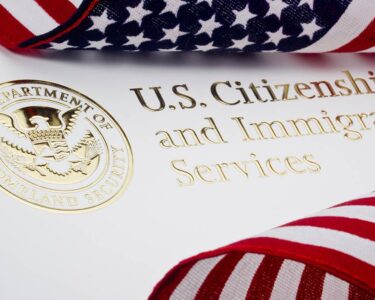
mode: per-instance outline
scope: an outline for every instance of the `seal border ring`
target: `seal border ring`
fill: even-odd
[[[13,85],[18,84],[42,84],[73,92],[85,99],[90,101],[107,115],[113,122],[116,128],[122,136],[125,142],[126,149],[129,156],[128,165],[128,171],[125,179],[121,187],[116,194],[104,202],[96,205],[85,208],[81,208],[73,210],[65,209],[53,208],[33,203],[15,195],[0,185],[0,190],[4,192],[8,195],[20,202],[25,204],[31,207],[38,208],[45,211],[50,211],[65,214],[75,214],[92,211],[105,207],[110,205],[117,200],[122,196],[128,187],[130,183],[133,176],[134,170],[134,160],[133,151],[131,145],[127,136],[122,128],[116,119],[101,105],[95,101],[91,98],[80,92],[74,89],[61,84],[56,83],[44,80],[28,79],[22,79],[18,80],[13,80],[5,82],[0,83],[0,89]]]

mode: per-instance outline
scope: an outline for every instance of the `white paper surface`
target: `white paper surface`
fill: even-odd
[[[76,214],[64,214],[42,210],[26,205],[0,192],[0,299],[91,299],[146,299],[154,286],[171,267],[181,260],[195,254],[231,243],[335,204],[375,190],[374,171],[375,130],[365,131],[360,141],[349,141],[339,134],[260,141],[245,142],[230,117],[241,116],[252,122],[293,119],[299,117],[320,116],[323,109],[332,115],[375,112],[375,95],[365,95],[261,104],[226,106],[215,101],[210,93],[210,85],[217,81],[241,81],[244,86],[265,78],[272,83],[289,83],[339,79],[343,77],[341,71],[346,70],[364,78],[368,71],[375,70],[374,55],[349,55],[295,56],[279,54],[257,55],[219,55],[211,56],[195,54],[158,55],[141,55],[78,53],[23,56],[3,51],[0,55],[0,82],[23,79],[45,80],[61,84],[79,91],[102,105],[120,124],[130,141],[134,156],[134,175],[128,188],[120,198],[109,206],[91,212]],[[170,164],[171,160],[185,159],[190,169],[196,165],[249,159],[250,152],[261,158],[313,155],[322,167],[321,172],[246,179],[235,173],[229,182],[209,184],[199,182],[189,187],[179,187]],[[211,145],[163,150],[155,133],[159,130],[172,130],[180,128],[200,128],[208,125],[204,117],[212,117],[230,142],[223,145]],[[129,88],[159,86],[165,91],[168,104],[175,104],[180,100],[167,90],[175,84],[186,84],[191,94],[208,104],[205,108],[198,107],[192,110],[170,109],[160,112],[146,111]],[[228,91],[227,96],[239,95]]]

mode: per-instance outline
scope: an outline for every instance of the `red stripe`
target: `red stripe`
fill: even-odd
[[[66,0],[53,1],[49,0],[35,0],[57,23],[61,24],[68,20],[77,10],[77,9],[70,1]]]
[[[371,198],[366,198],[355,200],[354,200],[333,206],[334,207],[348,206],[355,205],[371,206],[375,206],[375,197],[369,197]]]
[[[35,48],[46,43],[47,43],[51,42],[60,37],[66,33],[69,32],[75,28],[78,27],[81,22],[87,18],[91,11],[92,11],[99,1],[100,0],[90,0],[92,1],[83,14],[71,25],[67,28],[63,30],[60,31],[54,35],[50,37],[37,42],[26,47],[27,48]]]
[[[347,44],[333,51],[336,52],[355,52],[359,51],[366,50],[374,46],[375,46],[375,18],[374,18],[367,28],[357,37]]]
[[[212,270],[206,278],[204,282],[200,288],[194,300],[204,300],[208,299],[213,300],[219,299],[220,295],[225,284],[232,272],[235,267],[244,254],[242,253],[230,253],[223,258]]]
[[[279,271],[284,259],[279,257],[271,256],[266,256],[262,261],[254,276],[249,289],[247,293],[246,300],[269,299],[273,289],[273,287]]]
[[[4,46],[10,48],[14,48],[20,43],[35,36],[15,18],[0,4],[0,43]]]
[[[306,265],[301,277],[301,279],[296,298],[298,300],[313,300],[320,299],[322,294],[325,275],[327,273],[322,270],[312,266]]]
[[[295,221],[282,226],[280,227],[295,226],[311,226],[329,229],[341,231],[374,241],[375,241],[375,223],[371,223],[371,222],[348,218],[338,217],[330,217],[315,217],[307,218]]]
[[[373,295],[371,295],[362,289],[356,286],[350,285],[349,290],[349,295],[348,299],[351,300],[374,300],[375,298]]]
[[[372,279],[375,278],[375,268],[372,266],[351,256],[335,250],[316,246],[301,244],[288,241],[271,238],[254,238],[226,247],[229,251],[233,251],[234,247],[238,251],[242,251],[275,255],[313,265],[321,268],[335,276],[343,279],[349,282],[360,286],[366,289],[375,291],[375,281]],[[220,251],[214,255],[219,255]]]
[[[370,295],[375,295],[375,268],[372,266],[341,252],[316,246],[307,245],[281,240],[270,238],[250,238],[215,250],[199,254],[184,261],[175,267],[158,283],[149,299],[154,300],[167,299],[167,297],[159,297],[159,295],[171,295],[171,292],[164,292],[172,290],[177,286],[184,276],[178,275],[185,270],[185,274],[190,270],[191,266],[200,260],[225,254],[229,252],[252,253],[257,253],[276,256],[286,258],[307,264],[313,265],[327,272],[352,284],[360,287],[367,291]]]
[[[148,300],[167,300],[170,298],[174,291],[181,282],[185,277],[190,270],[195,264],[197,262],[191,262],[191,263],[183,265],[178,268],[175,268],[168,272],[166,276],[169,279],[166,281],[161,281],[154,289],[153,293],[149,296]]]
[[[199,260],[225,254],[229,252],[253,253],[257,253],[277,256],[316,266],[337,277],[359,286],[366,290],[371,294],[371,292],[375,294],[375,281],[372,279],[375,278],[375,267],[341,252],[316,246],[302,244],[271,238],[264,238],[253,238],[244,240],[218,249],[213,251],[205,252],[185,260],[171,270],[158,284],[155,288],[153,293],[150,299],[159,299],[153,295],[158,295],[159,291],[164,287],[169,284],[170,278],[174,276],[182,268],[186,265],[192,264]]]

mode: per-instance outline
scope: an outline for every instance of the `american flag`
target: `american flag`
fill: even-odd
[[[275,300],[294,299],[353,300],[375,299],[375,193],[365,197],[329,208],[309,217],[286,224],[249,239],[187,259],[171,270],[155,288],[149,300],[227,300],[270,299]]]
[[[140,51],[244,51],[248,52],[269,51],[296,52],[375,52],[375,1],[371,0],[54,0],[0,0],[0,41],[4,46],[13,48],[84,49]]]
[[[375,0],[132,0],[0,0],[0,43],[8,48],[69,49],[143,51],[242,51],[249,52],[270,51],[319,53],[317,52],[375,52]],[[259,235],[216,250],[197,255],[180,263],[167,274],[155,288],[149,300],[186,300],[299,299],[375,299],[375,193],[365,197],[330,208],[310,217],[286,224]]]

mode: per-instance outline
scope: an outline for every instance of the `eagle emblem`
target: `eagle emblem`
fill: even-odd
[[[101,154],[101,148],[100,143],[80,119],[80,108],[78,107],[63,111],[51,108],[43,107],[25,107],[9,114],[0,113],[0,152],[2,158],[22,172],[23,167],[32,172],[36,172],[43,176],[47,176],[48,172],[63,176],[78,172],[87,175],[88,168],[92,161]]]

